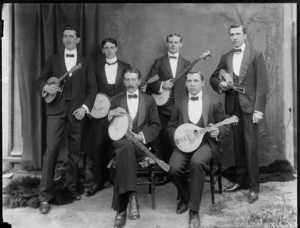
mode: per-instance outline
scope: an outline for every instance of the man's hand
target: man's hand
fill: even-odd
[[[213,124],[209,124],[209,125],[211,128],[207,131],[210,132],[210,136],[213,138],[217,139],[217,138],[219,134],[219,128],[213,126]]]
[[[113,117],[122,115],[126,115],[126,113],[127,115],[126,110],[122,109],[124,108],[118,107],[114,109],[109,111],[108,116],[108,120],[110,121]]]
[[[141,92],[145,93],[147,88],[147,85],[143,85],[145,86],[141,86]]]
[[[253,123],[258,123],[263,117],[262,113],[256,112],[254,112],[253,117]]]
[[[169,79],[169,80],[163,82],[162,84],[162,88],[165,89],[170,90],[174,85],[173,81],[172,83],[173,79]]]
[[[57,92],[62,92],[61,88],[55,84],[49,84],[51,85],[46,85],[44,88],[44,92],[48,93],[49,94],[55,94]]]
[[[228,83],[224,81],[223,81],[219,84],[219,88],[220,87],[222,91],[226,91],[232,88],[228,87]]]
[[[137,134],[133,132],[131,132],[134,137],[138,140],[142,142],[143,142],[143,136],[141,134]]]
[[[82,107],[77,109],[73,112],[74,117],[78,120],[82,120],[84,118],[86,111],[86,109]]]

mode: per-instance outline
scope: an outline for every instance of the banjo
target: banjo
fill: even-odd
[[[217,127],[234,123],[237,123],[239,120],[237,116],[233,116],[231,117],[226,119],[218,123],[211,126],[205,128],[201,128],[194,124],[189,123],[185,123],[179,126],[175,131],[174,136],[174,140],[175,144],[182,152],[189,153],[195,151],[200,145],[202,141],[204,134],[209,131],[212,127]]]
[[[108,128],[108,133],[110,138],[115,141],[121,139],[125,136],[128,140],[132,142],[137,146],[150,158],[154,161],[166,172],[168,172],[170,168],[170,166],[163,161],[159,159],[152,153],[149,150],[143,143],[136,139],[132,133],[131,134],[132,126],[132,121],[130,117],[126,112],[126,110],[120,107],[118,108],[123,113],[116,116],[114,116]]]
[[[100,119],[105,117],[108,113],[111,105],[111,101],[109,96],[103,93],[98,93],[96,96],[94,103],[94,105],[90,113],[90,114],[93,118]],[[141,85],[142,86],[152,83],[158,80],[159,79],[159,75],[155,75],[145,82],[142,82]]]
[[[82,67],[82,64],[80,63],[73,67],[59,78],[55,77],[50,77],[47,81],[47,83],[48,85],[55,84],[61,88],[61,92],[57,92],[53,94],[50,94],[48,92],[44,98],[44,99],[46,103],[50,103],[58,101],[61,98],[65,83],[67,82],[63,80],[69,75],[69,74],[74,72]]]
[[[172,90],[164,89],[162,87],[162,92],[160,93],[156,93],[152,94],[156,102],[157,106],[164,107],[168,106],[171,102],[173,98],[173,92]],[[182,71],[176,78],[172,79],[173,84],[174,83],[180,78],[188,72],[196,63],[202,59],[206,60],[206,57],[211,56],[210,52],[211,51],[207,50],[203,53],[195,60]]]
[[[238,87],[234,85],[231,75],[228,73],[223,69],[222,68],[219,72],[219,78],[221,81],[225,81],[226,82],[228,87],[234,90],[243,94],[245,94],[246,91],[245,88]]]

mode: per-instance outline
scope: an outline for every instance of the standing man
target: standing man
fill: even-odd
[[[130,64],[124,62],[118,59],[116,55],[118,50],[118,45],[116,40],[112,38],[105,38],[102,42],[102,52],[105,56],[105,61],[101,61],[97,66],[96,71],[97,89],[98,93],[102,93],[106,95],[110,98],[117,94],[126,90],[125,86],[122,79],[123,77],[122,75],[124,70],[131,68]],[[111,158],[112,149],[111,142],[108,136],[108,122],[107,117],[103,117],[105,118],[89,120],[91,127],[94,131],[92,141],[91,139],[87,139],[92,145],[92,152],[94,159],[94,163],[95,183],[91,187],[86,193],[86,196],[90,196],[94,195],[97,191],[102,190],[105,186],[105,181],[107,181],[109,175],[108,170],[106,167]]]
[[[225,93],[225,113],[231,115],[236,115],[239,119],[239,123],[233,127],[233,139],[235,158],[235,163],[237,175],[237,181],[230,187],[223,190],[226,192],[231,192],[236,191],[242,188],[249,188],[249,196],[248,194],[249,203],[253,203],[258,199],[259,187],[259,167],[258,144],[258,122],[262,119],[266,104],[266,97],[268,88],[267,83],[267,74],[263,54],[253,48],[251,48],[244,43],[247,37],[246,28],[242,25],[231,25],[229,29],[229,33],[234,49],[223,55],[217,68],[210,78],[210,83],[213,89],[219,93]],[[221,69],[227,71],[232,77],[234,85],[240,88],[240,92],[233,90],[230,84],[219,79],[219,73]]]
[[[176,147],[174,149],[169,164],[171,166],[169,173],[170,178],[176,186],[181,196],[182,196],[177,206],[176,214],[183,214],[189,207],[189,228],[196,228],[200,227],[199,209],[205,180],[205,171],[204,167],[211,161],[212,157],[216,163],[221,163],[220,141],[229,133],[229,128],[226,126],[221,126],[218,128],[214,127],[205,134],[199,147],[194,151],[190,153],[185,153]],[[201,128],[206,127],[210,124],[214,124],[223,121],[225,118],[225,114],[220,103],[216,103],[210,102],[209,96],[202,93],[202,88],[204,84],[204,77],[202,73],[198,71],[191,71],[187,73],[185,84],[188,92],[183,98],[176,100],[170,121],[168,125],[168,130],[173,142],[174,142],[174,133],[177,127],[185,123],[191,123],[196,125]],[[190,168],[190,184],[185,174],[189,166]]]
[[[96,81],[94,69],[88,62],[86,58],[82,57],[77,51],[77,45],[80,41],[80,36],[77,30],[70,26],[66,26],[63,31],[62,41],[66,49],[58,54],[50,57],[46,63],[36,85],[39,93],[43,98],[49,94],[54,94],[58,92],[62,92],[62,98],[56,102],[47,104],[47,151],[43,158],[43,164],[41,181],[40,186],[40,213],[44,214],[50,212],[50,203],[53,196],[53,185],[54,171],[60,147],[63,141],[65,128],[68,128],[68,161],[66,167],[66,172],[65,187],[69,187],[79,201],[80,195],[76,194],[77,180],[77,165],[80,158],[81,142],[81,133],[85,115],[89,113],[93,105],[96,95]],[[70,74],[66,77],[66,83],[63,90],[55,84],[47,84],[47,80],[51,77],[55,77],[59,78],[73,67],[81,62],[82,67],[78,70]]]
[[[180,56],[179,52],[182,45],[182,35],[175,33],[167,35],[166,39],[168,50],[168,54],[158,59],[156,59],[147,77],[147,80],[155,75],[159,75],[159,80],[147,86],[147,92],[150,94],[158,94],[165,90],[170,90],[173,94],[173,98],[168,105],[160,106],[158,108],[159,117],[162,125],[162,129],[159,136],[155,142],[153,146],[160,151],[162,158],[165,162],[168,162],[173,151],[173,147],[168,134],[167,129],[167,124],[170,119],[174,103],[178,98],[183,97],[186,93],[186,89],[184,84],[185,80],[183,76],[177,81],[175,85],[172,83],[173,79],[179,75],[190,63],[189,61]]]
[[[133,121],[132,133],[135,138],[145,144],[148,144],[154,140],[158,135],[161,128],[155,100],[150,96],[139,91],[138,88],[141,82],[141,75],[138,69],[128,69],[124,71],[123,77],[123,81],[126,87],[126,92],[121,93],[113,98],[112,101],[111,109],[108,115],[109,119],[119,114],[119,107],[125,109]],[[136,187],[136,172],[137,162],[143,161],[145,155],[143,151],[132,142],[126,139],[122,139],[113,142],[114,153],[116,156],[116,174],[114,188],[113,207],[117,212],[114,225],[115,228],[120,228],[125,226],[127,214],[127,206],[129,203],[129,212],[128,217],[132,220],[140,218]]]

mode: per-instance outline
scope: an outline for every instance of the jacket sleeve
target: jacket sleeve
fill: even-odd
[[[173,111],[170,119],[168,123],[167,129],[169,134],[169,137],[172,142],[173,146],[175,145],[174,142],[174,134],[176,129],[179,125],[180,112],[179,103],[177,102],[175,102]]]
[[[39,77],[36,82],[36,88],[39,94],[42,96],[42,93],[43,89],[47,83],[47,80],[51,77],[53,72],[52,71],[52,57],[49,57],[47,61],[43,68],[41,73]]]
[[[222,93],[222,90],[219,89],[219,85],[221,81],[220,82],[219,75],[219,71],[222,69],[227,69],[227,67],[225,63],[225,58],[226,57],[222,56],[220,61],[216,69],[213,73],[210,78],[210,84],[213,89],[218,93]]]
[[[153,83],[150,83],[147,87],[147,91],[146,91],[148,94],[157,93],[159,92],[161,84],[163,81],[160,80],[161,78],[161,76],[159,74],[159,67],[161,63],[157,58],[152,66],[150,71],[146,78],[146,80],[147,80],[156,75],[160,76],[159,77],[159,80],[157,81]]]
[[[222,107],[222,104],[218,102],[214,104],[214,115],[215,123],[218,123],[224,120],[226,117],[225,113]],[[230,131],[230,126],[228,125],[223,125],[219,127],[219,133],[218,140],[221,141],[223,140],[229,135]],[[210,135],[209,136],[210,138]]]
[[[156,104],[154,98],[150,97],[149,107],[148,114],[148,124],[144,125],[142,129],[141,130],[143,133],[145,138],[146,144],[150,143],[151,142],[158,137],[158,135],[161,129],[161,125],[158,113]]]
[[[84,102],[84,104],[89,108],[90,112],[93,107],[97,92],[97,85],[95,71],[93,65],[90,63],[87,64],[86,76],[87,80],[86,78],[87,85],[86,98]]]

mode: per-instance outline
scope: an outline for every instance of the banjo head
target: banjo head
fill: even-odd
[[[109,97],[107,95],[99,93],[100,94],[97,94],[94,104],[94,105],[90,113],[90,114],[93,118],[97,118],[97,119],[105,117],[108,114],[110,107],[111,106]]]
[[[115,116],[110,123],[108,130],[109,137],[114,141],[122,139],[125,135],[128,130],[131,130],[132,124],[128,115],[121,115],[119,116]]]

